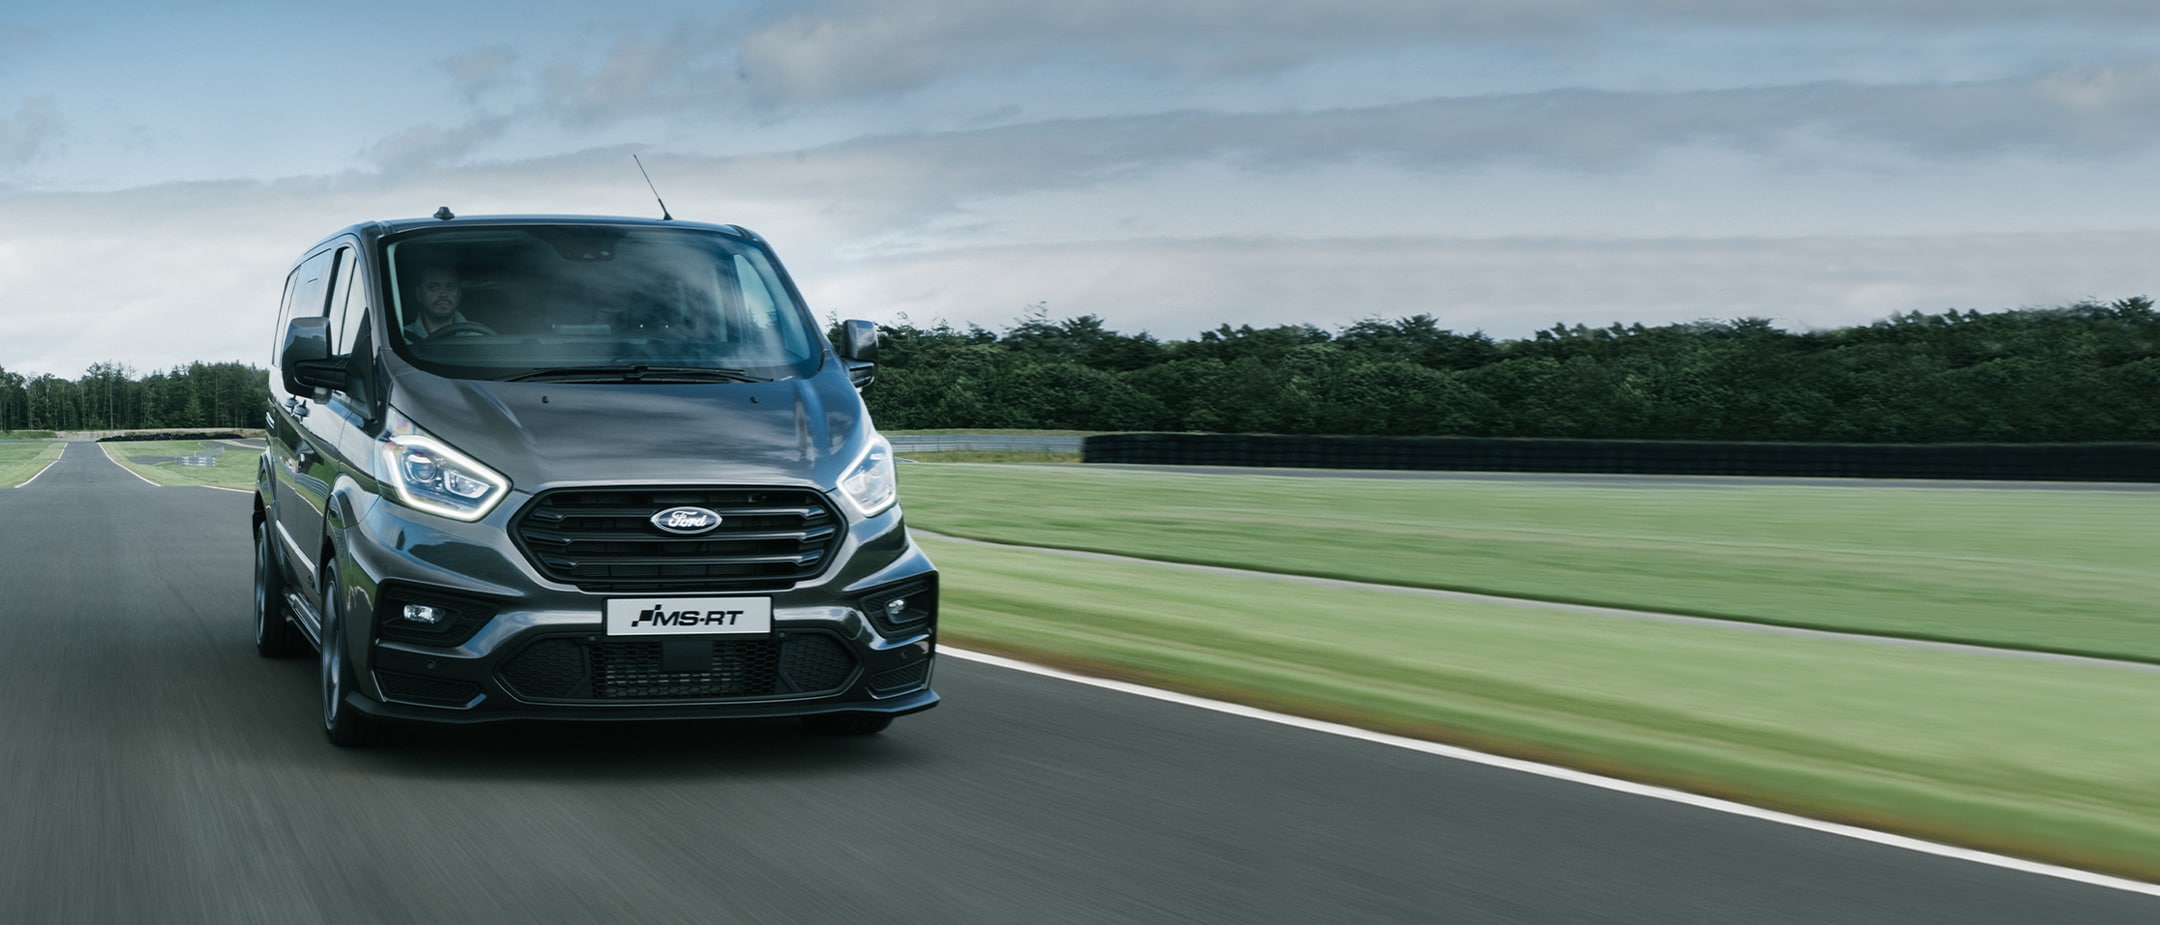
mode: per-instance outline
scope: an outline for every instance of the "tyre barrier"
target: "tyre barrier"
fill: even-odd
[[[1136,433],[1089,436],[1081,445],[1084,463],[1596,474],[1641,474],[1839,478],[2139,482],[2160,482],[2160,444],[1835,444],[1632,441]]]

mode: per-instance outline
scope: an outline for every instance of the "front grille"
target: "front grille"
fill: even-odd
[[[740,699],[827,694],[843,689],[856,673],[857,659],[843,643],[824,632],[786,632],[775,638],[729,640],[695,639],[596,642],[567,636],[537,640],[505,663],[496,675],[504,688],[527,701],[628,701]]]
[[[480,694],[479,686],[467,681],[438,678],[377,670],[375,677],[383,698],[387,701],[437,707],[462,708],[470,706]]]
[[[542,493],[516,518],[512,533],[524,554],[545,576],[592,592],[779,589],[821,573],[842,539],[842,520],[821,493],[804,488],[645,488],[563,489]],[[650,523],[654,514],[678,506],[702,507],[721,515],[720,526],[694,537],[671,534]]]

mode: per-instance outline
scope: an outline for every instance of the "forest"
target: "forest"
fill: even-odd
[[[1111,331],[1093,314],[1052,321],[1039,303],[1003,330],[902,323],[883,327],[877,380],[864,394],[884,429],[977,428],[1871,443],[2160,441],[2160,317],[2150,299],[2138,297],[2052,308],[1907,314],[1863,326],[1795,332],[1758,318],[1665,325],[1558,326],[1510,341],[1445,329],[1432,315],[1358,321],[1331,331],[1312,325],[1218,327],[1187,341]],[[104,361],[74,379],[0,371],[0,431],[260,426],[268,396],[263,369],[242,363],[198,363],[139,375],[124,364]]]
[[[91,364],[79,379],[68,380],[48,373],[30,377],[0,368],[0,432],[15,430],[65,431],[181,427],[262,428],[269,397],[265,370],[238,362],[196,363],[138,375],[124,363],[104,362]]]
[[[1094,315],[1051,321],[1039,305],[1004,331],[901,325],[884,327],[877,382],[864,393],[882,428],[1041,428],[1086,430],[1872,443],[2160,441],[2160,317],[2147,297],[2038,309],[1909,313],[1864,326],[1795,333],[1758,318],[1665,325],[1557,326],[1514,341],[1446,330],[1432,315],[1363,320],[1331,332],[1312,325],[1219,327],[1184,342],[1111,332]]]

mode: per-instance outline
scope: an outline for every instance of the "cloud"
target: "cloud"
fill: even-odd
[[[2147,151],[2160,143],[2160,70],[2055,74],[2037,79],[1923,86],[1823,85],[1665,94],[1576,91],[1430,100],[1386,106],[1300,112],[1237,113],[1194,111],[1044,121],[960,131],[868,137],[778,156],[732,161],[749,182],[781,185],[814,172],[824,184],[844,184],[873,202],[849,202],[847,209],[872,209],[876,200],[906,200],[907,209],[935,212],[966,201],[1034,190],[1087,187],[1190,163],[1223,162],[1288,178],[1316,166],[1379,163],[1426,173],[1494,168],[1623,174],[1666,152],[1687,149],[1732,150],[1780,170],[1878,169],[1886,156],[1901,170],[2030,154],[2075,161]]]
[[[939,251],[836,264],[795,261],[798,280],[818,314],[931,324],[940,319],[1002,328],[1034,302],[1046,302],[1053,319],[1095,313],[1116,330],[1182,340],[1221,324],[1264,326],[1311,323],[1330,329],[1364,318],[1433,314],[1448,328],[1517,338],[1559,324],[1669,323],[1762,316],[1794,330],[1860,325],[1904,312],[2054,306],[2089,298],[2112,299],[2156,290],[2148,255],[2160,247],[2160,232],[1690,239],[1396,237],[1372,239],[1231,238],[1090,243]]]
[[[541,72],[542,109],[575,126],[607,124],[648,112],[706,108],[738,98],[731,91],[737,79],[717,37],[682,28],[658,40],[635,36],[622,38],[611,44],[596,65],[588,66],[583,61],[557,60]]]
[[[68,123],[55,106],[52,98],[48,96],[25,100],[13,117],[0,116],[0,168],[18,169],[31,163],[49,150],[68,130]]]
[[[2026,151],[2080,159],[2138,150],[2160,142],[2160,60],[2133,60],[2010,78],[1938,83],[1825,82],[1664,92],[1569,89],[1427,98],[1381,105],[1238,111],[1200,108],[1021,121],[1022,111],[1007,106],[995,120],[960,120],[961,130],[866,136],[800,152],[801,157],[850,158],[862,152],[946,166],[940,174],[993,183],[1084,183],[1134,170],[1196,160],[1229,159],[1260,170],[1375,159],[1426,170],[1450,170],[1500,163],[1577,170],[1618,170],[1670,149],[1694,146],[1723,147],[1810,167],[1846,159],[1860,163],[1887,153],[1929,161],[1966,160]],[[625,38],[588,69],[560,62],[548,67],[540,110],[583,131],[653,113],[736,114],[751,90],[701,36],[680,33],[662,42]],[[446,161],[498,136],[519,115],[490,115],[463,129],[416,128],[379,143],[369,153],[378,165]],[[873,83],[892,89],[926,71],[894,58]],[[802,85],[810,97],[843,93],[838,84],[820,90]]]
[[[410,127],[366,146],[361,153],[363,157],[387,174],[418,170],[430,170],[457,163],[476,148],[502,136],[510,126],[510,117],[490,114],[449,128],[429,124]]]
[[[2021,0],[1897,2],[1835,0],[1798,4],[1777,0],[1649,0],[1620,5],[1579,0],[1519,0],[1509,3],[1426,0],[1209,0],[1167,4],[1149,0],[1101,0],[1089,3],[1012,3],[1005,0],[926,0],[901,5],[865,0],[829,0],[778,17],[741,37],[740,58],[751,99],[767,105],[809,104],[893,96],[960,75],[1069,63],[1188,79],[1283,71],[1341,54],[1431,45],[1436,54],[1451,44],[1486,41],[1537,43],[1575,40],[1629,26],[1708,29],[1772,29],[1812,25],[1945,29],[2042,21],[2117,24],[2160,22],[2160,11],[2139,0],[2075,0],[2049,5],[2043,14]]]
[[[503,85],[513,77],[512,70],[518,57],[515,51],[506,46],[491,46],[445,60],[441,65],[456,84],[467,101],[477,100],[480,96]]]

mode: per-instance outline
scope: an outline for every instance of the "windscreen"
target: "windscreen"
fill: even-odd
[[[760,248],[748,241],[697,229],[646,229],[583,225],[429,230],[394,240],[387,250],[396,341],[399,353],[430,372],[461,378],[502,379],[554,378],[582,381],[661,381],[705,374],[761,379],[802,377],[815,372],[821,353],[814,327]]]

